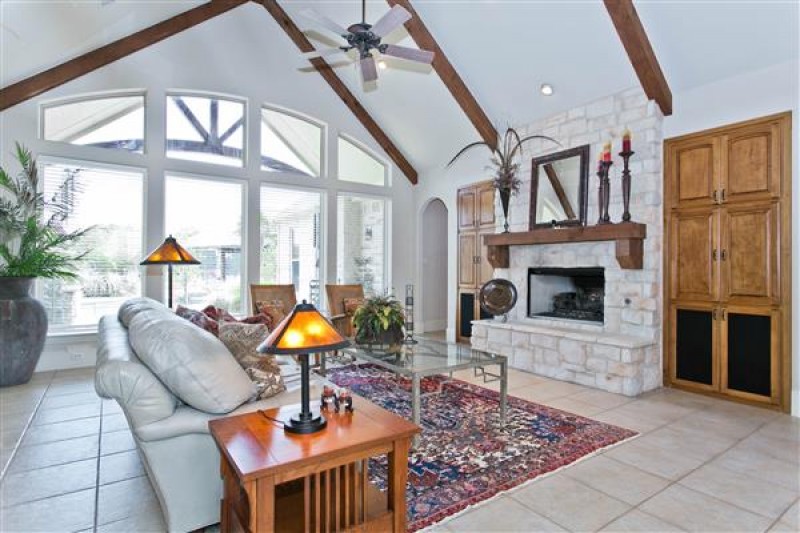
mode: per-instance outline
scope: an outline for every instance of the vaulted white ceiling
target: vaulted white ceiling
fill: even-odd
[[[526,123],[639,83],[601,1],[562,2],[546,1],[413,0],[414,7],[491,120],[499,126]],[[652,1],[638,0],[636,6],[673,93],[749,71],[798,58],[798,1],[772,2]],[[3,87],[204,2],[191,0],[41,1],[0,0],[0,81]],[[337,68],[337,73],[419,171],[443,164],[460,146],[480,138],[434,71],[390,61],[390,69],[380,70],[378,88],[364,91],[353,65]],[[248,4],[221,16],[238,30],[222,36],[209,34],[214,26],[206,23],[186,31],[213,39],[241,39],[247,43],[256,69],[274,42],[289,39],[260,5]],[[302,8],[313,7],[345,26],[360,20],[360,2],[352,0],[280,1],[303,30],[313,26],[296,15]],[[375,21],[389,8],[384,0],[369,0],[366,21]],[[283,68],[294,71],[307,65],[292,44]],[[388,39],[396,44],[415,46],[402,28]],[[555,86],[555,95],[545,98],[538,89],[543,82]],[[306,76],[319,76],[311,69]]]

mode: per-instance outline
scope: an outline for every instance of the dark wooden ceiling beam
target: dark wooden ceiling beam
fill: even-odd
[[[250,0],[211,0],[211,1],[106,45],[40,73],[8,86],[0,90],[0,111],[20,103],[111,63],[226,12]]]
[[[656,101],[664,115],[668,116],[672,114],[672,94],[641,21],[637,13],[632,0],[604,0],[605,5],[632,65],[648,98]]]
[[[453,66],[435,39],[422,21],[409,0],[386,0],[391,6],[398,5],[402,6],[412,14],[412,18],[405,23],[405,28],[419,48],[434,52],[434,58],[432,66],[464,112],[477,130],[483,140],[492,147],[496,147],[498,140],[498,134],[494,126]]]
[[[418,173],[402,153],[380,127],[324,59],[320,58],[313,58],[310,62],[378,143],[406,176],[412,184],[417,184],[418,178]],[[254,0],[265,8],[295,44],[301,52],[309,52],[315,49],[311,43],[276,0]]]

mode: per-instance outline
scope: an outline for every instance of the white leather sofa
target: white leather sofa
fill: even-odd
[[[218,339],[176,315],[162,304],[146,298],[137,298],[124,303],[117,316],[104,316],[99,325],[95,386],[99,396],[116,399],[127,418],[148,476],[159,500],[169,532],[191,531],[219,522],[222,489],[218,451],[209,433],[208,421],[214,418],[299,402],[299,389],[295,387],[267,400],[241,404],[241,398],[248,398],[250,384],[241,381],[240,368],[231,354],[218,351]],[[190,406],[208,403],[211,398],[210,412]],[[312,377],[312,388],[319,384]],[[178,390],[183,397],[176,395],[172,390]],[[155,368],[161,379],[150,369]]]

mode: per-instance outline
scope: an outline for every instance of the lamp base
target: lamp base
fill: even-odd
[[[284,423],[284,430],[289,433],[300,434],[311,434],[323,430],[327,425],[326,419],[321,415],[316,415],[310,412],[308,418],[304,418],[302,413],[299,413],[291,417],[288,421]]]

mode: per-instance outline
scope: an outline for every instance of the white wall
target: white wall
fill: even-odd
[[[210,175],[218,174],[248,180],[248,211],[257,214],[260,182],[320,188],[328,194],[324,274],[330,282],[335,282],[336,270],[335,226],[337,218],[335,197],[338,191],[386,195],[392,199],[390,225],[393,238],[388,260],[392,287],[402,287],[413,280],[415,253],[415,220],[407,215],[413,212],[413,189],[403,174],[391,164],[391,187],[383,188],[337,181],[333,176],[337,165],[335,147],[338,132],[348,134],[391,163],[380,147],[318,74],[298,71],[302,63],[295,46],[261,6],[251,3],[205,23],[0,113],[0,162],[4,168],[17,169],[11,155],[15,140],[24,143],[36,154],[91,160],[146,168],[148,182],[146,201],[148,220],[143,254],[163,242],[163,178],[165,170]],[[190,89],[238,95],[248,99],[247,115],[249,126],[246,132],[248,166],[243,169],[224,168],[185,161],[169,160],[164,157],[165,92],[171,89]],[[90,92],[144,87],[147,91],[147,123],[146,156],[90,147],[73,146],[39,140],[37,135],[39,106],[42,101]],[[328,178],[306,178],[258,171],[259,121],[260,105],[265,102],[295,110],[328,124]],[[93,364],[92,337],[83,336],[76,339],[49,339],[39,370]],[[249,280],[258,279],[258,257],[253,251],[258,249],[258,220],[251,216],[247,227],[249,250],[246,262]],[[147,275],[145,294],[158,297],[163,290],[162,269],[152,269]],[[230,39],[231,35],[256,37],[245,39]]]
[[[444,330],[447,326],[448,246],[448,211],[444,203],[439,199],[432,199],[423,209],[420,222],[418,227],[421,238],[420,262],[421,266],[421,284],[417,298],[421,301],[421,313],[416,318],[419,322],[420,332]]]
[[[792,243],[792,331],[793,335],[792,358],[793,377],[792,382],[792,414],[800,417],[800,177],[798,155],[800,148],[798,137],[800,106],[800,74],[797,61],[791,61],[735,77],[715,82],[673,95],[674,114],[664,120],[664,137],[667,138],[781,112],[792,111],[792,182],[793,186]]]

